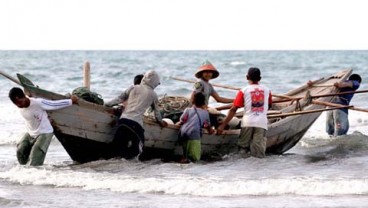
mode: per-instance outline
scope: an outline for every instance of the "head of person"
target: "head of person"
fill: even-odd
[[[205,105],[205,95],[201,92],[197,92],[196,94],[195,92],[192,103],[197,107],[201,107]]]
[[[13,87],[9,92],[9,97],[12,102],[18,107],[20,108],[24,108],[29,106],[29,100],[25,95],[22,89],[21,89],[17,87]]]
[[[362,80],[360,76],[361,75],[356,74],[353,74],[347,79],[353,81],[358,81],[360,84]]]
[[[197,70],[196,74],[195,72],[195,77],[200,78],[198,79],[203,79],[207,81],[211,79],[214,79],[218,77],[219,75],[219,73],[212,63],[207,60],[205,60]]]
[[[138,74],[140,75],[136,75],[134,78],[134,85],[139,85],[140,84],[142,79],[144,75],[142,74]]]
[[[142,84],[150,86],[153,90],[154,89],[159,85],[160,85],[160,78],[157,72],[153,70],[150,70],[146,72],[143,77],[141,82]]]
[[[261,79],[261,74],[260,69],[255,67],[250,67],[252,68],[249,68],[247,75],[246,74],[247,80],[254,82],[259,82]]]

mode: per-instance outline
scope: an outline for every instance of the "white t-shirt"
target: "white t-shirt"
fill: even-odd
[[[257,127],[262,128],[267,130],[267,125],[268,121],[267,118],[267,114],[269,103],[272,103],[272,98],[271,91],[266,87],[256,84],[252,84],[242,89],[238,92],[233,104],[239,108],[244,106],[244,112],[241,125],[243,127]]]
[[[48,133],[53,133],[53,129],[48,118],[46,110],[55,110],[70,106],[72,105],[72,100],[70,99],[57,100],[51,101],[53,100],[47,100],[40,98],[30,98],[30,106],[26,108],[20,108],[20,113],[26,122],[26,127],[27,131],[32,137],[36,137],[41,134]]]

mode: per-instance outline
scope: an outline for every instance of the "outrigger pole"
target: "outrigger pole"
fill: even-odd
[[[311,98],[316,98],[334,96],[339,95],[350,94],[367,93],[368,91],[368,90],[358,90],[354,91],[349,91],[345,92],[333,93],[318,95],[311,95]],[[295,97],[284,95],[273,94],[271,95],[275,97],[284,98],[281,100],[276,100],[272,102],[275,103],[284,102],[302,99],[305,97]],[[240,90],[241,88],[230,86],[217,84],[211,83],[211,85],[227,89],[236,90]],[[175,80],[187,82],[191,83],[195,83],[197,81],[193,80],[189,80],[175,77],[170,77]],[[325,86],[329,86],[331,85],[327,85]]]
[[[0,69],[0,74],[12,81],[19,85],[21,85],[20,81],[17,79],[8,74],[1,70]]]

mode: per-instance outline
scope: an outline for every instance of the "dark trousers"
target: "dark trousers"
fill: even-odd
[[[142,142],[143,144],[145,139],[144,134],[144,130],[142,126],[138,123],[132,120],[124,118],[120,119],[119,118],[118,124],[121,125],[123,124],[129,126],[139,137]]]

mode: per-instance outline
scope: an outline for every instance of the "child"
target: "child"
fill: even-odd
[[[272,106],[272,98],[271,91],[266,87],[258,84],[261,79],[261,73],[259,69],[253,67],[248,70],[247,77],[249,85],[238,92],[232,106],[229,111],[227,116],[222,124],[217,128],[217,134],[221,134],[227,124],[234,116],[238,108],[244,107],[244,112],[241,124],[241,131],[239,136],[238,145],[239,150],[246,152],[250,151],[251,156],[261,158],[265,157],[266,145],[266,138],[265,138],[268,120],[267,117],[267,110]]]
[[[204,94],[205,98],[205,107],[207,108],[209,97],[212,96],[217,102],[226,103],[232,103],[233,99],[226,98],[222,97],[220,97],[213,87],[209,82],[210,79],[214,79],[218,77],[219,73],[215,67],[207,60],[206,59],[198,69],[195,75],[199,80],[194,84],[194,89],[192,93],[191,99],[193,100],[194,93],[201,92]]]
[[[205,96],[200,92],[194,94],[192,104],[193,102],[193,106],[189,108],[186,108],[180,118],[179,125],[182,125],[179,133],[179,137],[183,143],[183,150],[184,158],[181,162],[183,163],[192,161],[193,162],[200,160],[201,154],[201,147],[202,127],[206,128],[210,134],[214,133],[212,128],[211,128],[208,111],[204,109],[205,107]]]
[[[232,103],[233,99],[226,98],[219,96],[219,95],[214,88],[209,82],[212,79],[216,79],[219,75],[219,73],[215,67],[207,60],[206,59],[198,69],[195,75],[199,80],[194,84],[194,89],[192,93],[191,100],[193,100],[193,98],[194,94],[200,92],[204,94],[205,98],[205,109],[209,110],[211,124],[215,127],[219,126],[218,117],[220,113],[216,109],[208,108],[209,98],[211,95],[217,102],[224,103]]]

